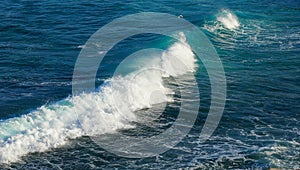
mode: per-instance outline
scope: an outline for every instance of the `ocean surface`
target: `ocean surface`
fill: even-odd
[[[106,0],[98,1],[50,0],[46,1],[34,0],[2,0],[0,6],[0,169],[177,169],[181,168],[198,169],[269,169],[273,168],[292,169],[300,169],[300,0],[226,0],[222,1],[200,0],[173,1],[169,0],[151,1],[110,1]],[[141,12],[156,12],[172,14],[190,22],[199,28],[210,40],[222,61],[226,77],[227,87],[226,103],[221,121],[212,136],[205,143],[198,138],[210,108],[211,96],[210,78],[202,62],[196,57],[191,48],[198,44],[190,44],[185,40],[189,33],[180,32],[176,35],[182,41],[176,41],[164,36],[153,34],[142,34],[130,37],[116,44],[106,55],[98,70],[95,82],[97,89],[93,92],[72,96],[72,77],[77,58],[87,40],[101,27],[122,16]],[[137,158],[122,157],[108,151],[98,145],[87,135],[86,130],[95,135],[101,134],[103,138],[116,134],[147,137],[159,134],[171,126],[176,119],[182,101],[179,86],[189,91],[193,85],[190,78],[195,78],[200,95],[200,105],[196,121],[191,130],[180,143],[164,153],[153,157]],[[151,71],[139,74],[134,80],[130,76],[133,69],[150,68],[151,64],[170,71],[168,75]],[[161,53],[139,56],[125,61],[124,59],[135,52],[147,48],[159,48]],[[123,60],[125,67],[119,77],[113,77],[116,69]],[[149,94],[153,89],[159,92],[155,95]],[[178,64],[174,58],[180,59],[182,65]],[[133,112],[127,113],[126,109],[130,108]],[[174,77],[180,81],[175,84]]]

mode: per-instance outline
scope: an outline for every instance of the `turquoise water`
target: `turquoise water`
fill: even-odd
[[[176,169],[180,168],[219,169],[265,169],[276,168],[299,169],[300,159],[300,127],[299,123],[300,115],[300,70],[300,49],[300,2],[291,0],[287,1],[191,1],[177,2],[164,0],[148,2],[132,1],[84,1],[80,2],[70,1],[6,1],[1,2],[0,15],[0,120],[0,160],[2,169],[101,169],[105,168],[134,169]],[[77,107],[83,108],[81,113],[86,113],[85,107],[87,103],[91,105],[100,98],[105,98],[106,93],[83,95],[77,98],[72,97],[72,76],[75,62],[84,44],[93,33],[106,24],[119,17],[139,12],[162,12],[180,16],[199,27],[208,37],[216,49],[223,63],[227,82],[227,98],[223,116],[218,127],[209,140],[203,143],[198,139],[210,106],[210,87],[208,75],[201,61],[196,61],[195,74],[201,96],[199,113],[195,125],[183,141],[167,152],[155,157],[135,159],[120,157],[104,150],[83,133],[72,108]],[[174,90],[173,100],[165,100],[167,105],[162,116],[154,120],[148,117],[143,117],[143,122],[134,119],[126,123],[122,123],[122,115],[114,118],[104,116],[99,128],[104,136],[112,130],[116,133],[145,136],[156,134],[169,127],[176,117],[180,103],[180,95],[170,77],[163,80],[165,85]],[[109,52],[100,67],[96,82],[97,86],[104,87],[103,82],[111,77],[118,64],[127,56],[138,50],[151,47],[171,51],[171,54],[186,53],[190,51],[170,50],[176,42],[162,36],[147,34],[142,34],[122,41]],[[149,114],[153,116],[160,107],[155,105],[152,109],[146,110],[142,107],[135,114]],[[117,85],[127,87],[135,82],[116,81]],[[103,103],[105,113],[112,109]],[[117,102],[123,106],[129,104],[121,100]],[[137,108],[144,103],[135,103]],[[183,83],[189,88],[188,81]]]

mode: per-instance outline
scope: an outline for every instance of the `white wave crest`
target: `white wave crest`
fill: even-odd
[[[229,10],[227,9],[222,9],[217,18],[218,21],[222,23],[225,27],[231,30],[234,29],[238,28],[240,25],[239,21],[237,16]]]
[[[120,129],[132,128],[131,121],[137,120],[137,115],[133,114],[136,110],[150,107],[156,103],[171,101],[171,97],[172,91],[164,86],[163,81],[163,76],[179,76],[189,72],[193,72],[196,66],[195,61],[195,57],[190,47],[186,42],[184,33],[180,33],[179,36],[180,41],[173,44],[159,56],[157,56],[159,63],[156,63],[158,68],[165,70],[165,74],[149,69],[145,69],[154,66],[151,62],[147,65],[142,66],[145,71],[137,70],[139,72],[138,76],[134,72],[124,76],[117,76],[107,80],[99,87],[99,91],[91,93],[87,93],[72,97],[69,97],[53,104],[45,105],[26,115],[5,120],[0,121],[0,163],[8,163],[17,161],[23,156],[29,153],[37,152],[41,152],[64,145],[71,139],[77,138],[84,135],[90,135],[110,133],[114,133]],[[159,92],[158,95],[153,96],[153,92]]]

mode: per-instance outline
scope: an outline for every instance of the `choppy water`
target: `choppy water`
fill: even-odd
[[[12,1],[6,0],[0,3],[0,31],[0,160],[2,169],[99,169],[107,168],[148,169],[208,168],[215,169],[268,169],[272,168],[299,169],[300,159],[300,55],[300,2],[291,0],[287,1],[191,1],[177,2],[164,0],[147,2],[133,1],[46,1]],[[196,60],[187,42],[174,42],[165,37],[154,35],[139,35],[121,42],[108,53],[97,76],[98,92],[72,97],[72,76],[75,63],[81,49],[90,36],[102,26],[121,16],[134,13],[151,11],[167,13],[182,17],[197,26],[207,35],[219,54],[224,66],[227,82],[227,102],[222,119],[214,134],[203,144],[198,138],[210,106],[210,87],[208,75],[201,62]],[[180,104],[180,98],[172,79],[155,72],[147,72],[134,82],[124,76],[118,79],[110,79],[116,67],[125,57],[138,50],[153,47],[164,49],[163,54],[144,61],[126,62],[129,67],[148,63],[170,69],[175,62],[172,57],[184,58],[185,69],[179,66],[175,69],[171,69],[171,75],[182,79],[182,84],[189,88],[189,75],[194,72],[199,87],[201,103],[196,123],[186,138],[172,149],[157,157],[135,159],[120,157],[106,151],[89,139],[81,128],[86,127],[96,134],[119,133],[144,136],[157,134],[168,127],[175,120]],[[111,102],[116,102],[116,97],[110,96],[117,96],[118,107],[130,107],[136,111],[134,115],[122,114],[116,114],[117,106],[112,107]],[[161,108],[160,102],[165,102],[167,106],[162,116],[153,121],[157,110]],[[164,93],[149,101],[149,89],[158,89]],[[97,116],[98,111],[102,113],[96,123],[83,116]],[[77,115],[87,122],[78,124]],[[74,117],[74,108],[80,112]]]

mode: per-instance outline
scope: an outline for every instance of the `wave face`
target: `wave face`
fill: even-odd
[[[45,105],[26,115],[19,117],[8,119],[0,122],[0,163],[6,163],[18,161],[21,157],[29,153],[36,152],[41,152],[64,145],[71,139],[86,135],[92,135],[110,133],[114,133],[118,130],[135,127],[129,123],[138,119],[134,112],[144,108],[150,108],[154,104],[165,102],[172,101],[172,90],[164,86],[163,78],[170,76],[179,76],[189,72],[193,72],[196,66],[195,61],[195,57],[190,47],[185,40],[184,32],[178,34],[180,40],[172,45],[161,53],[152,57],[150,62],[138,62],[132,65],[140,63],[142,67],[134,67],[139,68],[126,75],[121,75],[113,77],[107,80],[99,88],[97,92],[82,94],[78,96],[70,97],[53,104]],[[157,71],[158,69],[165,70],[165,72]]]

